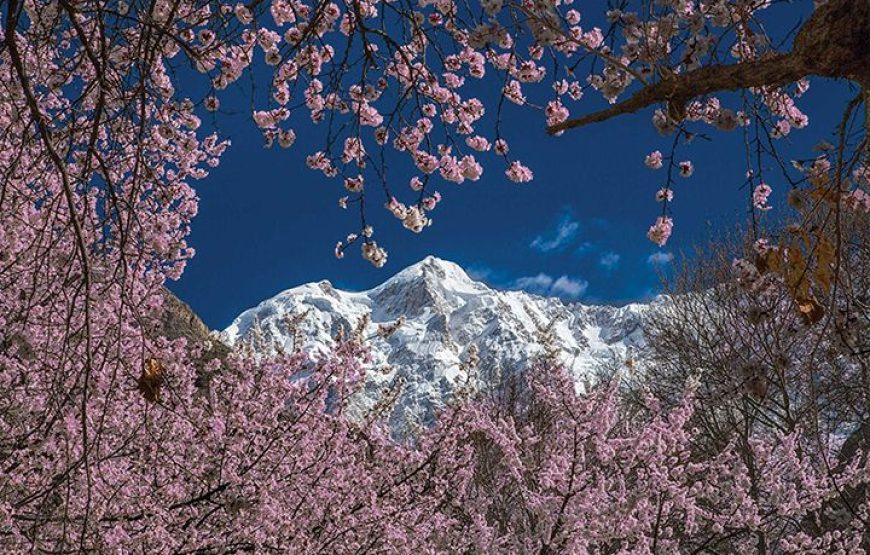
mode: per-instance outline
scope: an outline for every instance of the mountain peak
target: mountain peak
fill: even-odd
[[[428,271],[431,272],[447,274],[460,278],[467,281],[471,281],[465,271],[457,264],[451,261],[445,260],[432,255],[428,255],[423,259],[418,262],[411,265],[400,271],[397,275],[406,273],[419,275]]]
[[[448,268],[455,268],[464,273],[464,270],[457,264],[451,261],[445,260],[433,255],[428,255],[419,262],[411,266],[424,266]]]
[[[481,283],[474,281],[461,266],[453,262],[430,255],[420,261],[405,268],[394,275],[372,291],[381,291],[385,289],[393,289],[407,283],[424,283],[431,287],[458,293],[469,292],[478,292],[489,289]]]
[[[491,292],[490,288],[481,283],[473,281],[458,264],[432,256],[428,256],[422,260],[402,270],[367,293],[384,315],[397,316],[402,314],[412,316],[428,309],[442,310],[448,307],[455,308],[463,303],[464,298]]]

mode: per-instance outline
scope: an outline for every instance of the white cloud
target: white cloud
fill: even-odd
[[[492,269],[487,267],[481,266],[471,266],[465,270],[469,277],[476,281],[487,282],[492,280],[494,276],[494,273]]]
[[[665,264],[671,262],[674,258],[673,253],[669,252],[660,251],[650,255],[647,259],[647,263],[651,265],[658,265]]]
[[[536,275],[518,278],[513,283],[513,288],[522,289],[535,294],[556,296],[565,298],[576,299],[582,296],[586,291],[589,285],[587,281],[581,279],[573,278],[564,275],[556,279],[544,273],[540,273]]]
[[[619,254],[613,252],[609,252],[604,254],[600,257],[599,264],[601,266],[607,270],[612,270],[618,265],[621,258]]]
[[[523,289],[530,292],[544,294],[549,290],[553,283],[553,278],[548,275],[540,272],[538,275],[534,276],[522,277],[515,280],[513,284],[513,288]]]
[[[541,252],[548,252],[561,249],[569,245],[575,238],[579,232],[580,224],[572,218],[570,214],[565,214],[560,220],[554,231],[546,236],[542,235],[537,236],[531,243],[530,247]]]
[[[562,276],[554,282],[550,292],[556,296],[574,299],[581,297],[586,291],[589,284],[587,281],[580,279],[574,279],[566,276]]]
[[[578,256],[583,256],[595,250],[595,246],[592,242],[586,241],[577,246],[575,253]]]

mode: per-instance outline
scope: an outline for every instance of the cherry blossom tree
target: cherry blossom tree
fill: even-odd
[[[868,7],[864,1],[836,0],[821,2],[805,22],[798,7],[784,8],[769,0],[670,0],[636,5],[626,0],[586,13],[569,1],[484,1],[478,5],[448,1],[333,2],[300,0],[227,4],[204,2],[61,3],[13,1],[5,3],[4,48],[10,83],[27,103],[16,107],[17,116],[36,121],[50,116],[39,103],[45,87],[62,102],[50,109],[57,113],[82,108],[98,117],[77,121],[78,128],[100,129],[123,103],[127,119],[141,122],[151,114],[134,112],[133,101],[172,102],[181,74],[187,86],[200,74],[209,92],[194,105],[179,99],[184,111],[220,112],[222,91],[248,73],[266,82],[269,98],[256,98],[252,117],[269,146],[293,147],[300,118],[313,120],[323,136],[304,142],[323,145],[306,158],[309,167],[339,181],[341,207],[359,207],[360,226],[335,248],[340,257],[349,244],[360,242],[364,256],[377,266],[386,263],[386,252],[378,246],[366,221],[367,207],[380,202],[410,230],[419,234],[430,222],[444,183],[479,179],[486,166],[500,166],[508,179],[523,184],[534,176],[509,147],[509,126],[503,125],[508,104],[541,111],[549,132],[556,134],[646,108],[654,108],[652,122],[661,133],[674,136],[670,153],[653,152],[646,162],[656,169],[667,162],[668,174],[657,196],[664,208],[648,235],[662,245],[672,232],[673,177],[692,175],[692,162],[676,157],[679,146],[710,130],[743,132],[747,142],[747,184],[756,209],[765,210],[772,183],[771,167],[781,171],[775,180],[799,189],[821,170],[809,153],[793,153],[794,169],[783,155],[780,139],[810,123],[797,104],[813,78],[848,79],[858,87],[858,94],[845,108],[841,145],[823,161],[833,176],[826,188],[839,187],[838,198],[847,207],[866,210],[866,118],[854,117],[866,103]],[[766,14],[777,10],[777,17],[795,13],[795,33],[771,36]],[[406,155],[416,170],[409,175],[391,175],[384,149]],[[30,67],[27,58],[43,47],[44,63]],[[482,94],[474,81],[496,86],[497,94]],[[593,95],[613,105],[598,111]],[[64,161],[58,145],[54,146],[56,162]],[[86,77],[87,87],[79,91],[78,77]],[[581,26],[584,15],[595,23]],[[92,155],[85,164],[98,167]]]
[[[622,406],[615,387],[601,386],[585,395],[577,395],[570,375],[557,367],[544,366],[522,376],[518,395],[515,386],[495,404],[469,405],[476,417],[462,420],[474,423],[475,477],[463,506],[473,508],[469,518],[485,519],[486,527],[478,535],[477,552],[559,553],[860,553],[868,547],[866,491],[851,499],[853,514],[841,509],[836,519],[823,520],[835,512],[829,508],[842,499],[845,488],[866,484],[867,457],[848,457],[840,466],[826,467],[817,460],[818,450],[812,435],[799,430],[757,430],[744,445],[736,434],[712,448],[697,415],[711,413],[699,399],[699,381],[690,380],[668,406],[651,393],[642,396],[633,410]]]
[[[746,260],[771,247],[763,242],[747,242],[741,233],[732,242],[721,238],[701,251],[673,280],[669,301],[644,328],[652,350],[652,357],[633,388],[639,392],[648,391],[667,406],[679,404],[685,380],[698,379],[696,410],[692,422],[698,432],[696,447],[705,458],[728,444],[740,452],[750,469],[757,464],[753,443],[760,437],[790,433],[804,445],[800,451],[819,467],[834,471],[866,459],[868,451],[868,389],[870,310],[867,301],[870,273],[866,214],[853,214],[841,221],[842,255],[836,267],[830,267],[832,286],[825,291],[818,287],[819,304],[831,317],[819,318],[811,311],[793,311],[794,297],[787,278],[762,271]],[[800,521],[805,533],[855,517],[863,522],[867,496],[866,485],[841,485],[837,495],[826,499]],[[761,474],[753,474],[753,481],[761,480]],[[864,550],[870,538],[864,537]]]
[[[788,234],[771,238],[739,266],[758,279],[781,280],[808,326],[832,323],[837,290],[847,278],[844,215],[867,212],[867,106],[869,5],[866,0],[822,2],[782,53],[764,29],[768,1],[614,3],[600,27],[581,27],[581,13],[570,2],[411,0],[337,2],[293,0],[228,4],[201,0],[3,0],[0,4],[0,490],[0,549],[13,552],[432,552],[637,553],[732,550],[860,553],[868,516],[866,497],[832,520],[822,509],[846,487],[866,492],[867,464],[861,449],[831,469],[826,445],[809,445],[800,430],[768,431],[699,459],[691,426],[699,386],[689,383],[676,405],[626,412],[608,388],[580,398],[557,366],[530,373],[514,405],[463,401],[445,409],[436,427],[397,443],[375,419],[348,419],[344,405],[364,378],[365,348],[351,332],[328,357],[314,361],[297,352],[269,357],[242,350],[230,353],[207,337],[173,336],[164,327],[165,280],[178,278],[194,251],[184,242],[198,205],[192,183],[207,176],[229,144],[202,126],[204,114],[222,115],[222,91],[246,74],[257,80],[268,65],[268,102],[257,98],[251,116],[268,144],[295,145],[294,118],[306,117],[323,130],[321,147],[308,156],[307,166],[337,180],[341,206],[358,209],[359,225],[335,250],[339,257],[353,243],[378,267],[388,254],[374,239],[367,211],[380,202],[411,232],[423,231],[440,200],[440,185],[479,179],[486,167],[495,167],[514,183],[527,183],[534,174],[511,149],[502,122],[507,103],[539,110],[552,134],[656,105],[652,124],[674,138],[671,153],[652,152],[645,163],[669,174],[658,196],[664,207],[649,236],[662,245],[671,234],[672,177],[691,177],[694,165],[675,150],[698,133],[691,126],[743,131],[757,154],[749,157],[747,178],[758,219],[769,204],[768,163],[781,168],[803,220]],[[845,108],[836,143],[789,166],[775,141],[809,122],[796,101],[813,77],[851,79],[861,90]],[[388,148],[416,168],[397,181],[385,162]],[[613,106],[599,113],[574,103],[598,93]],[[474,81],[499,84],[494,99],[477,94]],[[721,91],[740,91],[740,97],[712,97]]]
[[[138,389],[100,380],[89,396],[93,445],[80,442],[83,424],[73,406],[48,427],[21,386],[4,395],[3,423],[15,444],[4,444],[0,543],[7,551],[211,553],[241,552],[524,553],[681,553],[685,552],[862,553],[868,500],[859,501],[852,516],[816,525],[826,503],[848,487],[859,487],[870,480],[870,463],[862,456],[829,470],[814,461],[815,448],[799,432],[759,434],[750,442],[752,466],[730,442],[711,456],[699,458],[697,447],[703,436],[692,426],[698,385],[690,384],[676,406],[667,409],[650,395],[642,411],[624,411],[612,387],[603,386],[579,396],[567,371],[544,363],[501,388],[499,393],[473,403],[462,397],[443,410],[435,426],[399,443],[377,421],[346,418],[347,401],[362,383],[366,354],[359,329],[338,341],[335,352],[316,362],[299,352],[263,358],[244,350],[196,366],[207,345],[160,341],[161,360],[151,360]]]

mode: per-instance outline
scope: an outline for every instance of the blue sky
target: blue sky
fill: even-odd
[[[678,181],[672,206],[675,225],[673,238],[664,251],[646,240],[645,233],[661,210],[653,195],[666,177],[643,166],[644,156],[655,148],[667,153],[672,137],[660,137],[650,123],[651,109],[554,137],[546,136],[540,114],[510,105],[502,124],[512,152],[535,171],[535,181],[518,185],[504,178],[502,165],[491,157],[480,182],[444,183],[438,189],[445,199],[433,213],[434,223],[419,236],[407,231],[387,211],[377,208],[371,211],[377,241],[389,250],[389,262],[380,270],[361,259],[355,246],[342,261],[333,257],[333,245],[358,226],[353,214],[336,206],[342,185],[304,167],[304,156],[319,148],[324,135],[311,125],[297,126],[297,144],[289,150],[263,148],[262,138],[246,113],[221,115],[219,130],[234,142],[210,177],[196,184],[201,203],[189,242],[198,251],[180,281],[169,286],[213,327],[221,329],[243,310],[280,291],[305,282],[327,279],[338,287],[358,290],[376,285],[404,267],[430,254],[462,264],[473,276],[499,287],[513,287],[590,303],[622,303],[650,298],[659,288],[658,270],[675,254],[745,220],[748,191],[740,189],[746,172],[741,132],[711,132],[712,141],[697,140],[680,148],[678,156],[693,159],[696,169],[693,177]],[[792,156],[810,157],[813,143],[829,137],[850,90],[846,85],[816,81],[799,104],[810,117],[810,128],[793,132],[783,145]],[[571,110],[573,114],[600,106],[592,91]],[[780,194],[787,186],[771,175],[769,183]],[[235,93],[241,110],[250,104],[243,91]],[[393,177],[405,184],[411,174],[394,173]]]

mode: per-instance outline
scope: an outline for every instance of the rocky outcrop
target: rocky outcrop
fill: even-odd
[[[170,291],[164,288],[163,311],[160,323],[160,334],[170,339],[185,338],[192,342],[206,341],[210,339],[210,330],[193,310]]]
[[[159,324],[159,333],[169,339],[185,338],[190,346],[206,344],[200,355],[194,362],[198,376],[195,384],[200,388],[207,388],[209,381],[209,376],[204,370],[206,363],[218,358],[225,361],[231,350],[224,342],[220,340],[218,334],[213,334],[197,314],[185,303],[167,289],[164,289],[163,311]]]

